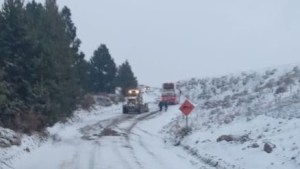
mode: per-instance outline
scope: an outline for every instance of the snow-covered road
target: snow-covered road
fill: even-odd
[[[100,109],[101,113],[95,113],[87,117],[81,117],[69,124],[58,124],[49,130],[52,138],[40,147],[27,154],[21,156],[14,163],[12,167],[16,169],[30,169],[34,168],[53,169],[108,169],[112,168],[123,169],[151,169],[155,168],[160,169],[205,168],[209,168],[187,153],[179,147],[172,146],[164,142],[163,136],[160,132],[164,125],[170,121],[176,114],[178,110],[178,106],[170,107],[167,112],[158,112],[154,109],[149,113],[135,115],[131,114],[121,114],[121,105],[108,108]]]
[[[46,141],[38,139],[39,135],[28,136],[24,135],[20,146],[13,146],[0,149],[0,169],[30,169],[34,168],[57,169],[107,169],[111,168],[124,169],[157,169],[179,168],[194,169],[207,169],[211,168],[222,169],[299,169],[300,163],[300,89],[298,83],[289,86],[289,91],[275,94],[285,79],[293,77],[296,82],[300,82],[299,70],[294,68],[291,72],[273,70],[260,73],[223,76],[219,78],[193,80],[182,82],[181,90],[184,96],[194,103],[195,108],[189,116],[189,125],[192,130],[189,134],[184,133],[185,121],[177,106],[170,106],[168,112],[157,112],[157,102],[160,96],[159,90],[148,92],[145,99],[150,105],[150,113],[138,114],[122,114],[121,104],[108,107],[97,106],[90,112],[79,110],[74,115],[67,123],[59,123],[48,129],[50,137],[45,137]],[[8,143],[17,133],[3,128],[0,135],[5,135],[7,139],[0,138]]]

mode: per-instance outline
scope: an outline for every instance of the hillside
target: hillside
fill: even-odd
[[[0,167],[5,169],[14,168],[18,169],[33,168],[62,168],[66,169],[81,168],[158,168],[162,168],[241,169],[298,169],[300,165],[300,135],[299,131],[300,125],[300,98],[299,89],[300,69],[294,66],[249,72],[213,78],[195,79],[177,82],[183,94],[181,101],[186,97],[195,104],[195,108],[189,117],[189,125],[191,130],[185,130],[185,119],[179,110],[180,105],[170,106],[167,111],[158,112],[157,101],[160,95],[160,91],[154,88],[145,93],[144,100],[148,102],[150,107],[150,113],[134,114],[122,114],[122,104],[106,104],[106,97],[96,97],[96,105],[89,111],[79,110],[74,112],[74,116],[65,123],[58,123],[52,127],[47,128],[48,137],[30,136],[21,135],[6,129],[0,129],[0,148],[2,144],[0,156]]]
[[[300,126],[300,70],[298,66],[287,66],[255,72],[244,72],[239,74],[222,76],[214,78],[192,79],[184,81],[179,81],[177,84],[185,96],[197,106],[189,117],[189,123],[193,131],[183,138],[180,128],[185,125],[185,119],[180,115],[167,126],[165,131],[169,133],[168,139],[172,141],[176,145],[181,145],[189,152],[209,164],[217,168],[276,168],[280,169],[285,168],[300,168],[300,134],[299,130]]]

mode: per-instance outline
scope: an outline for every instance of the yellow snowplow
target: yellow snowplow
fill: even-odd
[[[149,109],[148,104],[143,102],[143,97],[141,91],[138,89],[129,89],[125,97],[125,104],[123,106],[123,114],[132,113],[138,113],[149,112]]]

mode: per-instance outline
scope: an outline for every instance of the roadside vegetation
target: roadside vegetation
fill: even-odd
[[[89,60],[85,59],[85,54],[79,50],[81,42],[76,33],[76,27],[71,18],[71,10],[67,7],[59,8],[56,3],[56,0],[46,0],[44,4],[38,3],[34,1],[26,3],[21,0],[5,0],[0,10],[0,126],[23,132],[38,131],[59,121],[71,116],[73,111],[78,108],[80,104],[86,109],[90,108],[93,103],[91,95],[113,93],[116,87],[127,88],[137,86],[137,80],[128,61],[126,61],[118,67],[110,54],[106,45],[102,44],[95,50],[93,55]]]

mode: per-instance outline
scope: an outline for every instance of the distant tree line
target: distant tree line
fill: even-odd
[[[88,93],[109,93],[114,92],[115,87],[119,86],[124,89],[137,86],[137,80],[132,71],[128,61],[117,67],[106,46],[102,44],[95,51],[93,55],[89,61],[85,60],[85,55],[79,49],[81,42],[76,33],[76,28],[71,18],[71,12],[69,8],[65,7],[59,10],[55,0],[46,0],[44,4],[33,1],[25,4],[22,0],[5,0],[0,11],[0,126],[9,127],[18,130],[26,131],[29,130],[39,130],[60,120],[70,116],[77,107],[84,95]]]

